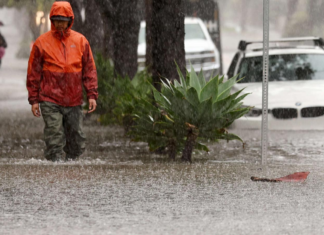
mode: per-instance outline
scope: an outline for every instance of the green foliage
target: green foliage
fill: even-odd
[[[97,111],[100,115],[99,121],[104,125],[115,124],[125,124],[125,119],[131,116],[136,105],[137,100],[140,98],[144,98],[151,92],[150,82],[150,78],[146,71],[139,72],[131,81],[128,77],[125,78],[114,75],[114,69],[111,62],[103,58],[102,54],[96,54],[96,63],[98,78],[98,90],[99,96],[97,102]]]
[[[147,142],[149,146],[150,151],[154,151],[171,145],[175,145],[176,151],[179,152],[183,147],[184,142],[183,138],[185,134],[185,129],[176,127],[177,123],[176,123],[169,117],[167,113],[162,110],[158,108],[153,98],[148,96],[144,99],[139,99],[135,110],[133,114],[135,121],[134,125],[129,133],[132,137],[134,141],[138,141]]]
[[[115,102],[116,106],[113,112],[115,116],[118,120],[118,123],[122,123],[127,132],[130,127],[133,125],[132,116],[135,110],[138,106],[139,100],[146,100],[151,93],[151,78],[145,69],[142,71],[137,73],[133,79],[131,80],[127,77],[123,79],[116,79],[114,89],[115,89],[116,97]]]
[[[226,81],[218,76],[214,77],[207,83],[203,76],[202,72],[197,75],[193,69],[184,77],[178,68],[179,77],[180,82],[176,81],[172,84],[168,79],[162,81],[162,88],[161,93],[153,88],[154,100],[142,99],[135,111],[135,124],[131,132],[135,140],[148,142],[151,150],[167,146],[171,143],[176,143],[177,152],[183,151],[185,145],[188,137],[188,132],[198,136],[198,140],[238,140],[242,141],[238,136],[228,133],[225,128],[232,124],[234,120],[238,119],[249,111],[250,107],[243,107],[241,102],[247,94],[240,96],[241,90],[231,95],[231,89],[237,81],[237,77],[233,77]],[[208,148],[201,143],[195,142],[193,146],[197,149],[208,151]]]
[[[233,86],[237,81],[237,76],[225,81],[217,76],[212,79],[207,84],[202,72],[197,75],[193,69],[184,76],[182,75],[178,67],[179,81],[172,83],[168,79],[162,80],[162,88],[161,92],[157,91],[152,85],[150,76],[144,71],[138,73],[133,79],[119,77],[115,78],[112,65],[109,60],[105,60],[101,55],[97,55],[96,60],[99,88],[98,111],[101,115],[99,120],[103,124],[122,124],[126,130],[126,133],[135,141],[147,142],[151,151],[162,149],[167,147],[170,157],[175,154],[184,151],[188,145],[189,135],[194,148],[199,150],[208,151],[208,147],[201,143],[202,140],[210,140],[217,141],[221,139],[226,140],[238,140],[242,141],[238,136],[228,133],[225,128],[229,126],[233,121],[247,113],[250,108],[242,106],[242,101],[247,94],[241,95],[242,90],[231,95],[231,90]]]
[[[115,82],[114,73],[113,67],[110,61],[103,58],[104,57],[100,54],[96,54],[95,59],[98,81],[98,90],[99,96],[97,102],[97,108],[96,112],[100,114],[111,113],[115,106],[115,96],[114,92],[115,92],[114,86]]]

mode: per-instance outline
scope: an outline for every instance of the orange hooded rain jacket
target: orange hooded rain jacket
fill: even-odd
[[[77,106],[83,104],[82,85],[83,85],[87,94],[88,99],[98,99],[97,84],[97,73],[91,50],[89,43],[85,37],[71,29],[74,19],[73,11],[69,2],[55,2],[52,7],[50,13],[50,17],[58,15],[71,18],[72,20],[68,28],[62,32],[56,30],[53,22],[51,25],[51,31],[43,34],[34,43],[30,56],[28,64],[27,80],[28,98],[30,105],[44,101],[55,103],[62,106]]]

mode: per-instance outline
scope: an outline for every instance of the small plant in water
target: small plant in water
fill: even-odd
[[[242,141],[238,136],[228,133],[225,128],[229,126],[237,119],[241,117],[248,112],[251,108],[242,106],[242,101],[247,94],[240,96],[241,90],[231,95],[231,89],[237,81],[237,76],[231,78],[224,82],[224,77],[215,76],[207,84],[202,72],[197,75],[193,69],[184,77],[178,68],[180,83],[175,80],[173,85],[168,79],[163,79],[161,93],[152,87],[153,91],[155,103],[147,99],[140,102],[138,107],[135,112],[135,123],[132,133],[136,140],[148,142],[151,150],[163,147],[167,147],[169,152],[169,156],[174,159],[177,152],[182,152],[182,159],[191,162],[193,149],[209,151],[207,147],[199,142],[199,140],[210,140],[217,141],[221,139],[226,140],[238,140]]]

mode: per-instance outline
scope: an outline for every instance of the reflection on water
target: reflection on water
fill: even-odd
[[[269,165],[265,167],[260,165],[260,147],[259,131],[236,131],[246,142],[245,149],[240,142],[231,142],[209,143],[211,152],[207,154],[197,152],[194,156],[195,160],[192,165],[178,161],[172,162],[159,155],[150,154],[144,143],[133,143],[123,137],[122,129],[114,127],[87,126],[88,140],[88,149],[81,160],[75,162],[55,163],[44,161],[42,155],[42,121],[28,118],[0,120],[0,234],[287,234],[320,234],[323,229],[324,204],[322,199],[324,174],[322,170],[323,160],[323,132],[270,132]],[[250,180],[251,176],[274,178],[283,176],[298,171],[310,171],[308,178],[304,183],[257,183]]]

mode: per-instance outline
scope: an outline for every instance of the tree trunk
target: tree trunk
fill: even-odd
[[[104,44],[103,55],[105,59],[111,58],[114,62],[113,44],[112,33],[112,18],[107,17],[103,17],[104,30],[103,28],[104,33],[103,44]]]
[[[196,143],[196,140],[198,136],[198,134],[196,134],[194,129],[190,128],[189,128],[187,136],[187,138],[183,152],[182,156],[182,160],[185,161],[189,161],[191,164],[192,160],[192,153]]]
[[[75,18],[74,23],[72,29],[84,35],[88,40],[91,47],[94,52],[102,50],[103,44],[102,42],[104,37],[103,28],[102,18],[98,7],[96,3],[92,0],[68,0],[70,3],[74,13]],[[81,11],[84,7],[85,11],[85,19],[82,19]]]
[[[166,78],[172,81],[175,79],[179,79],[176,68],[175,62],[178,64],[182,72],[185,73],[185,66],[184,33],[184,27],[183,0],[153,0],[152,9],[152,60],[153,64],[152,65],[153,85],[159,90],[161,89],[160,80]]]
[[[127,115],[125,116],[124,116],[122,120],[124,129],[124,134],[127,135],[133,126],[134,125],[134,121],[132,116],[131,115]]]
[[[96,5],[100,12],[101,17],[103,24],[103,35],[104,33],[103,40],[103,55],[105,59],[112,58],[110,59],[114,60],[112,40],[112,36],[113,18],[114,11],[113,6],[110,0],[95,0]]]
[[[74,22],[72,28],[74,30],[82,34],[84,33],[83,30],[84,29],[83,24],[81,13],[82,6],[79,0],[68,0],[68,3],[69,1],[73,10],[74,16]]]
[[[151,73],[152,71],[152,0],[144,0],[145,2],[145,12],[146,30],[146,53],[145,64],[148,69],[148,72]]]
[[[168,146],[168,151],[169,159],[174,160],[176,159],[177,150],[176,145],[176,141],[173,139],[171,139]]]
[[[106,45],[105,50],[105,57],[109,56],[113,60],[115,75],[120,75],[123,77],[127,76],[132,79],[135,75],[137,71],[137,55],[139,24],[140,19],[137,13],[137,6],[138,0],[128,1],[130,0],[95,0],[99,9],[100,9],[104,26],[104,44]],[[112,53],[108,50],[111,46]]]
[[[84,4],[85,8],[85,15],[84,30],[84,34],[88,40],[91,46],[93,52],[94,51],[95,52],[102,51],[103,47],[103,40],[104,36],[103,29],[103,23],[101,18],[102,18],[99,10],[97,6],[93,1],[94,0],[85,0]]]
[[[138,0],[112,0],[114,8],[113,36],[114,64],[115,73],[120,75],[123,77],[127,76],[131,79],[134,77],[137,71],[137,57],[138,37],[140,24],[140,20],[137,14],[137,6]]]

